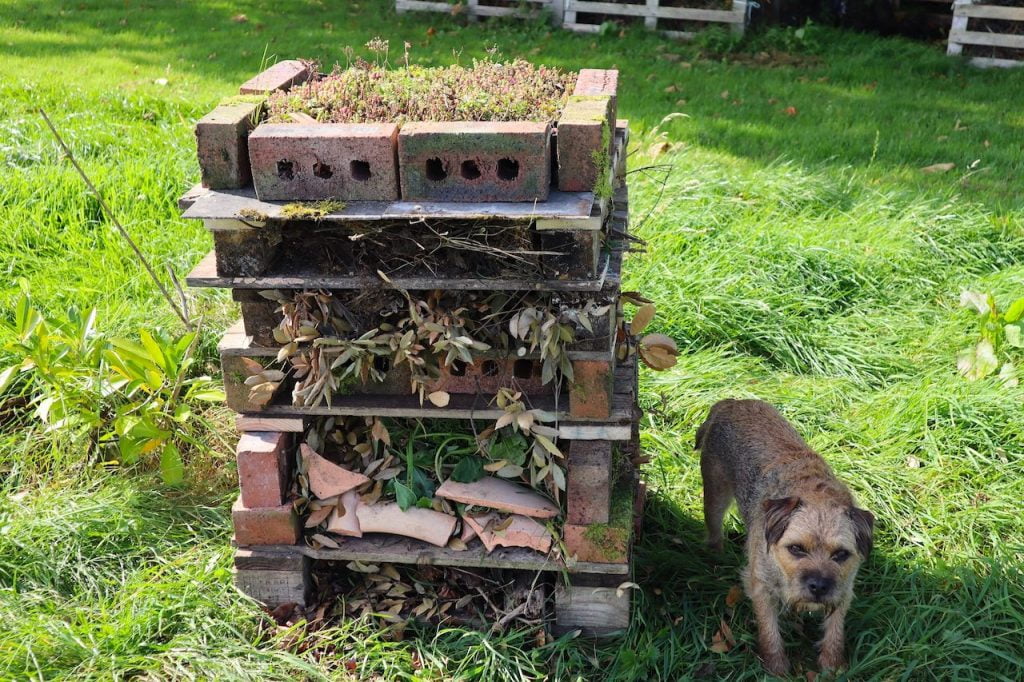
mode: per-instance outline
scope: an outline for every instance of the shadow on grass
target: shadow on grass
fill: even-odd
[[[875,550],[858,575],[856,598],[847,619],[847,652],[852,664],[842,679],[948,679],[959,674],[1012,680],[1024,664],[1018,641],[1024,626],[1024,573],[1012,557],[981,559],[970,565],[919,565],[901,558],[898,548],[886,546],[886,519],[879,519]],[[703,546],[704,524],[671,500],[653,493],[648,500],[643,538],[636,548],[635,580],[644,588],[631,628],[610,654],[607,679],[764,679],[756,651],[756,623],[746,597],[733,607],[727,605],[730,590],[740,585],[740,571],[745,562],[742,533],[734,529],[728,536],[724,553],[718,556]],[[783,620],[788,652],[797,675],[817,670],[814,645],[820,634],[816,618],[790,617]],[[709,648],[723,621],[729,626],[737,644],[728,654],[715,653]]]

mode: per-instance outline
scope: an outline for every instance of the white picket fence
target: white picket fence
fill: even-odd
[[[601,31],[604,22],[618,18],[635,20],[641,18],[644,26],[672,37],[687,39],[693,37],[694,31],[675,28],[674,21],[727,24],[733,32],[742,35],[748,20],[748,0],[732,0],[731,9],[723,10],[670,6],[665,0],[640,0],[636,3],[583,0],[525,0],[524,4],[516,0],[461,0],[461,10],[471,17],[506,16],[522,13],[523,7],[546,10],[554,23],[577,32],[595,33]],[[454,3],[432,0],[396,0],[397,12],[416,11],[453,12]]]
[[[1013,22],[1024,22],[1024,6],[1018,7],[978,4],[965,0],[956,0],[953,5],[954,14],[948,40],[947,55],[961,55],[966,45],[1011,48],[1024,50],[1024,34],[1014,34],[972,30],[968,28],[971,19],[986,19]],[[1024,61],[1020,60],[973,56],[969,59],[972,64],[983,67],[1014,67],[1024,65]]]

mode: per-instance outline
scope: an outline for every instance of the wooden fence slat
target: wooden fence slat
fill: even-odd
[[[955,6],[955,12],[959,15],[971,18],[982,18],[1013,21],[1024,21],[1024,7],[1011,7],[1007,6],[959,4]]]
[[[953,42],[972,45],[1002,47],[1007,48],[1024,49],[1024,35],[1019,35],[992,33],[964,30],[951,30],[949,40]]]

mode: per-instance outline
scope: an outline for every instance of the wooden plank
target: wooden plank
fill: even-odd
[[[967,17],[959,14],[954,14],[951,25],[950,34],[948,38],[947,55],[952,56],[956,56],[962,54],[962,45],[951,38],[954,31],[966,31],[968,19]],[[956,10],[959,10],[960,6],[956,5]]]
[[[630,590],[623,590],[620,595],[614,587],[592,587],[573,585],[568,586],[558,583],[555,589],[555,619],[554,630],[557,635],[579,629],[584,636],[598,637],[606,636],[629,627],[630,618]]]
[[[1009,59],[978,57],[971,57],[969,63],[980,68],[1014,68],[1024,66],[1024,61],[1013,60]]]
[[[300,571],[254,570],[243,570],[233,569],[234,584],[238,590],[259,602],[271,607],[275,607],[282,604],[293,603],[304,606],[310,591],[311,583],[308,570]]]
[[[962,16],[972,18],[981,18],[1012,21],[1024,21],[1024,7],[1018,7],[987,5],[961,4],[957,3],[954,7],[954,11],[957,16]]]
[[[577,562],[567,565],[559,560],[552,559],[526,548],[499,548],[488,554],[482,544],[474,541],[466,551],[458,551],[432,545],[415,539],[379,534],[368,534],[361,538],[340,538],[340,549],[326,548],[316,549],[305,546],[270,546],[271,550],[291,549],[315,560],[349,561],[356,560],[366,563],[380,562],[406,564],[449,566],[471,568],[492,568],[540,571],[559,571],[610,574],[627,574],[629,569],[629,564],[604,564]]]
[[[236,430],[244,432],[261,432],[272,431],[294,433],[300,433],[305,432],[304,419],[300,417],[266,417],[255,415],[247,415],[241,414],[236,416],[235,425]]]
[[[682,7],[662,7],[658,5],[659,0],[647,0],[647,5],[634,5],[616,4],[605,2],[579,2],[575,3],[577,11],[615,15],[644,17],[646,28],[655,28],[657,18],[670,19],[713,22],[732,22],[736,20],[738,15],[742,17],[742,13],[738,13],[735,9],[727,10],[718,10]]]
[[[606,277],[578,280],[552,280],[490,279],[393,277],[389,283],[378,277],[333,275],[313,273],[302,273],[287,275],[268,275],[252,277],[240,277],[218,276],[216,266],[216,254],[211,250],[186,277],[186,283],[192,287],[255,289],[379,289],[394,288],[408,290],[428,290],[438,288],[481,291],[494,290],[595,292],[606,289],[607,281]],[[605,276],[608,272],[613,259],[606,255],[600,269]]]
[[[1024,35],[1003,34],[953,29],[949,35],[949,41],[963,44],[1021,49],[1024,49]]]
[[[443,1],[411,0],[396,0],[395,8],[397,12],[414,11],[430,11],[451,13],[452,7],[450,3]]]

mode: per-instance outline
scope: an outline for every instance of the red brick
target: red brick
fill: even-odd
[[[565,523],[562,538],[569,556],[583,562],[623,564],[628,562],[629,530],[601,524],[593,526]]]
[[[203,185],[213,189],[230,189],[248,186],[252,180],[247,142],[248,136],[258,119],[263,103],[246,103],[222,104],[198,121],[195,128],[198,157]]]
[[[236,452],[242,503],[248,508],[277,507],[284,503],[289,484],[289,476],[288,447],[290,443],[290,434],[278,432],[250,432],[242,435],[237,445]]]
[[[410,123],[403,125],[399,137],[402,196],[406,201],[498,202],[543,201],[548,197],[551,181],[550,154],[550,124],[521,122],[447,122],[443,123]]]
[[[285,544],[296,544],[300,537],[299,519],[290,503],[274,507],[258,508],[246,508],[240,496],[232,508],[235,542],[242,547]]]
[[[577,360],[573,362],[573,379],[570,386],[570,416],[576,418],[603,419],[610,417],[614,374],[614,369],[610,361]]]
[[[398,198],[398,178],[395,151],[398,129],[396,124],[263,124],[249,136],[249,150],[255,189],[260,199],[272,201],[337,199],[390,201]]]
[[[592,191],[604,174],[608,173],[610,168],[610,155],[613,139],[611,98],[607,96],[574,96],[570,97],[558,123],[557,140],[558,184],[560,190],[574,192]]]
[[[286,60],[272,66],[243,84],[240,88],[240,94],[263,94],[277,90],[288,90],[293,86],[304,82],[312,76],[312,70],[310,66],[298,60]]]
[[[567,468],[567,523],[583,525],[595,523],[607,524],[610,517],[612,446],[610,441],[600,440],[591,441],[575,440],[570,443]]]
[[[431,391],[442,390],[455,394],[471,394],[482,393],[494,395],[500,388],[511,387],[528,395],[535,395],[547,391],[541,377],[541,361],[536,359],[495,358],[493,359],[478,359],[472,364],[443,368],[441,376],[429,387]],[[452,374],[453,371],[462,371],[461,375]]]
[[[572,94],[584,96],[606,95],[611,98],[610,122],[615,122],[617,114],[617,104],[618,70],[581,69]]]

